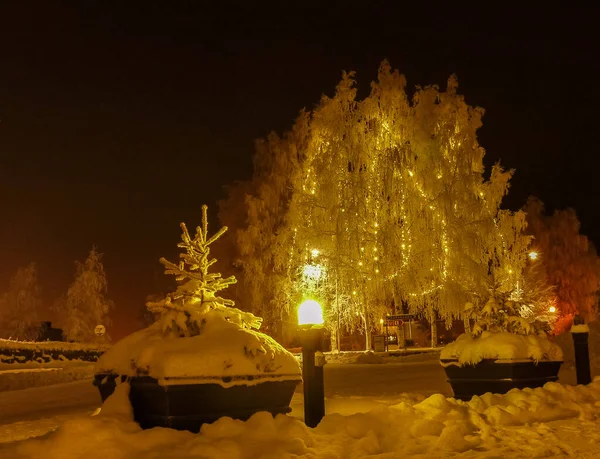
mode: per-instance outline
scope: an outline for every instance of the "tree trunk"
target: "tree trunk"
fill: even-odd
[[[336,352],[336,353],[340,351],[339,346],[339,325],[337,321],[336,322],[333,327],[332,327],[330,336],[331,352]]]
[[[438,341],[437,328],[436,317],[434,312],[432,312],[431,317],[431,347],[433,348],[437,347]]]
[[[463,318],[464,328],[465,333],[470,334],[471,334],[471,327],[470,320],[468,317],[464,317],[466,318]]]
[[[371,329],[370,322],[368,314],[365,314],[364,322],[365,328],[365,346],[367,351],[371,350],[372,348],[371,335]]]

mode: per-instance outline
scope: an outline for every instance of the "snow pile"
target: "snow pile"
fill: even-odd
[[[163,334],[160,323],[156,323],[125,338],[108,350],[98,361],[95,368],[95,373],[113,373],[131,376],[149,375],[159,380],[160,384],[217,383],[227,387],[237,384],[248,384],[248,380],[236,380],[236,377],[253,377],[255,383],[263,379],[275,380],[300,380],[301,374],[300,365],[294,356],[288,352],[269,336],[253,330],[241,328],[235,323],[219,320],[207,322],[200,335],[188,337],[167,337]]]
[[[445,360],[457,359],[460,365],[470,364],[474,365],[485,359],[551,361],[561,361],[563,357],[561,347],[547,339],[545,335],[522,335],[506,332],[499,332],[493,333],[485,331],[479,337],[474,339],[468,334],[461,334],[456,341],[448,345],[441,351],[440,359]]]
[[[588,386],[565,386],[549,382],[542,388],[511,391],[504,395],[486,394],[465,403],[437,394],[415,404],[409,398],[396,405],[347,416],[337,414],[327,415],[316,429],[309,429],[300,420],[279,414],[276,418],[265,412],[257,413],[245,422],[224,417],[212,424],[203,426],[199,434],[158,428],[142,431],[133,421],[128,399],[128,385],[123,383],[107,401],[98,416],[69,420],[56,431],[44,438],[22,442],[0,450],[0,454],[17,459],[44,458],[129,459],[154,457],[187,458],[195,457],[248,459],[255,458],[360,458],[371,456],[386,458],[441,458],[463,453],[465,457],[541,457],[573,454],[573,450],[569,444],[572,438],[560,438],[556,421],[571,420],[570,428],[575,429],[579,426],[592,436],[591,442],[599,440],[600,402],[600,378]]]
[[[376,352],[372,351],[354,351],[326,352],[324,353],[327,363],[336,364],[380,364],[406,362],[415,359],[421,359],[424,354],[433,355],[439,355],[439,350],[435,348],[422,348],[417,350]],[[298,354],[297,358],[301,361],[302,354]]]
[[[370,351],[367,352],[364,352],[359,354],[356,359],[354,363],[361,364],[383,364],[384,360],[382,356]]]

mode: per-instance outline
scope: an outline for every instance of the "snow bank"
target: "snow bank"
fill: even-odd
[[[103,351],[109,348],[109,345],[88,343],[74,343],[70,342],[48,341],[39,342],[31,341],[21,341],[4,339],[0,339],[0,349],[21,349],[44,350],[84,350]]]
[[[505,332],[492,333],[485,331],[479,338],[474,339],[468,334],[461,334],[456,341],[449,344],[441,351],[440,359],[458,359],[460,365],[470,364],[474,365],[485,359],[513,360],[560,361],[564,358],[560,347],[542,335],[521,335]]]
[[[297,359],[269,336],[253,330],[245,329],[234,323],[217,320],[207,322],[200,335],[189,337],[167,337],[163,334],[160,322],[130,335],[113,346],[101,356],[95,367],[96,373],[114,373],[131,376],[147,375],[157,379],[162,385],[197,383],[216,383],[226,387],[249,384],[247,380],[239,377],[252,377],[254,385],[266,379],[271,381],[294,380],[301,380],[301,370]]]
[[[99,416],[71,419],[45,438],[20,442],[0,450],[0,454],[17,459],[39,458],[136,459],[153,457],[221,459],[334,458],[347,459],[368,457],[393,458],[418,458],[467,457],[536,457],[573,455],[573,450],[569,444],[578,425],[585,429],[590,445],[600,439],[600,378],[588,386],[565,386],[549,382],[542,388],[511,391],[504,395],[487,394],[464,403],[438,394],[417,403],[406,400],[393,406],[347,416],[337,414],[327,415],[316,429],[309,429],[300,420],[281,415],[274,418],[266,412],[257,413],[245,422],[224,417],[212,424],[203,426],[199,434],[160,428],[143,431],[133,422],[128,399],[128,384],[122,384],[106,402]],[[564,439],[557,435],[556,421],[572,420],[570,438]]]
[[[356,359],[354,363],[361,364],[383,364],[384,360],[382,356],[370,351],[359,354]]]
[[[5,370],[0,371],[0,391],[19,390],[34,387],[44,386],[74,381],[84,379],[93,378],[94,365],[87,365],[73,365],[62,368],[33,368]]]
[[[352,351],[330,352],[325,352],[326,362],[334,364],[377,364],[396,363],[408,361],[415,359],[421,359],[423,354],[434,355],[439,355],[440,350],[435,348],[422,348],[405,351],[403,350],[395,351],[378,352],[370,351]],[[302,355],[297,353],[297,358],[301,361]]]

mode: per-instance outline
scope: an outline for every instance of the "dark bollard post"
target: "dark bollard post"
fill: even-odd
[[[302,340],[303,370],[304,402],[304,406],[305,424],[309,427],[316,427],[325,415],[323,366],[325,362],[323,351],[324,329],[320,326],[312,326],[301,330]]]
[[[575,316],[574,323],[571,329],[574,344],[575,362],[576,368],[577,384],[587,385],[591,383],[591,377],[589,353],[588,341],[589,331],[589,327],[585,324],[583,319],[579,316]]]

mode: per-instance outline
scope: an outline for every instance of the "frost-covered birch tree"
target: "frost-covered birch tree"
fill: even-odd
[[[76,261],[76,269],[75,278],[68,290],[63,305],[56,305],[60,308],[58,312],[62,319],[63,329],[67,338],[74,341],[89,342],[98,340],[94,332],[96,325],[103,325],[108,328],[110,321],[108,314],[113,305],[112,301],[106,298],[107,286],[107,280],[103,265],[101,261],[102,255],[93,247],[84,263]],[[102,341],[110,340],[108,336],[103,335]]]
[[[305,294],[319,294],[324,302],[329,326],[365,330],[367,349],[373,324],[392,302],[408,304],[410,311],[432,317],[435,312],[447,320],[459,317],[467,301],[486,301],[488,277],[493,275],[501,290],[507,292],[513,289],[523,270],[529,238],[523,235],[525,215],[500,209],[501,202],[508,189],[512,171],[504,171],[498,164],[492,168],[489,179],[484,178],[483,149],[477,142],[476,130],[481,126],[483,110],[469,106],[458,92],[456,77],[450,77],[445,92],[434,86],[417,88],[412,99],[407,94],[405,78],[383,61],[368,98],[357,100],[353,73],[345,73],[333,97],[323,97],[315,109],[302,117],[277,153],[278,162],[296,161],[293,176],[285,176],[282,168],[272,169],[262,179],[276,192],[278,207],[272,207],[267,200],[260,200],[261,210],[277,213],[276,223],[271,219],[255,218],[242,245],[263,244],[263,234],[273,239],[266,244],[272,252],[273,271],[288,281],[275,285],[287,289],[272,306],[288,311],[292,308],[289,301]],[[326,278],[318,292],[306,292],[304,272],[317,266]],[[286,184],[285,190],[274,188],[273,183]],[[257,257],[258,266],[264,269],[264,261]]]

